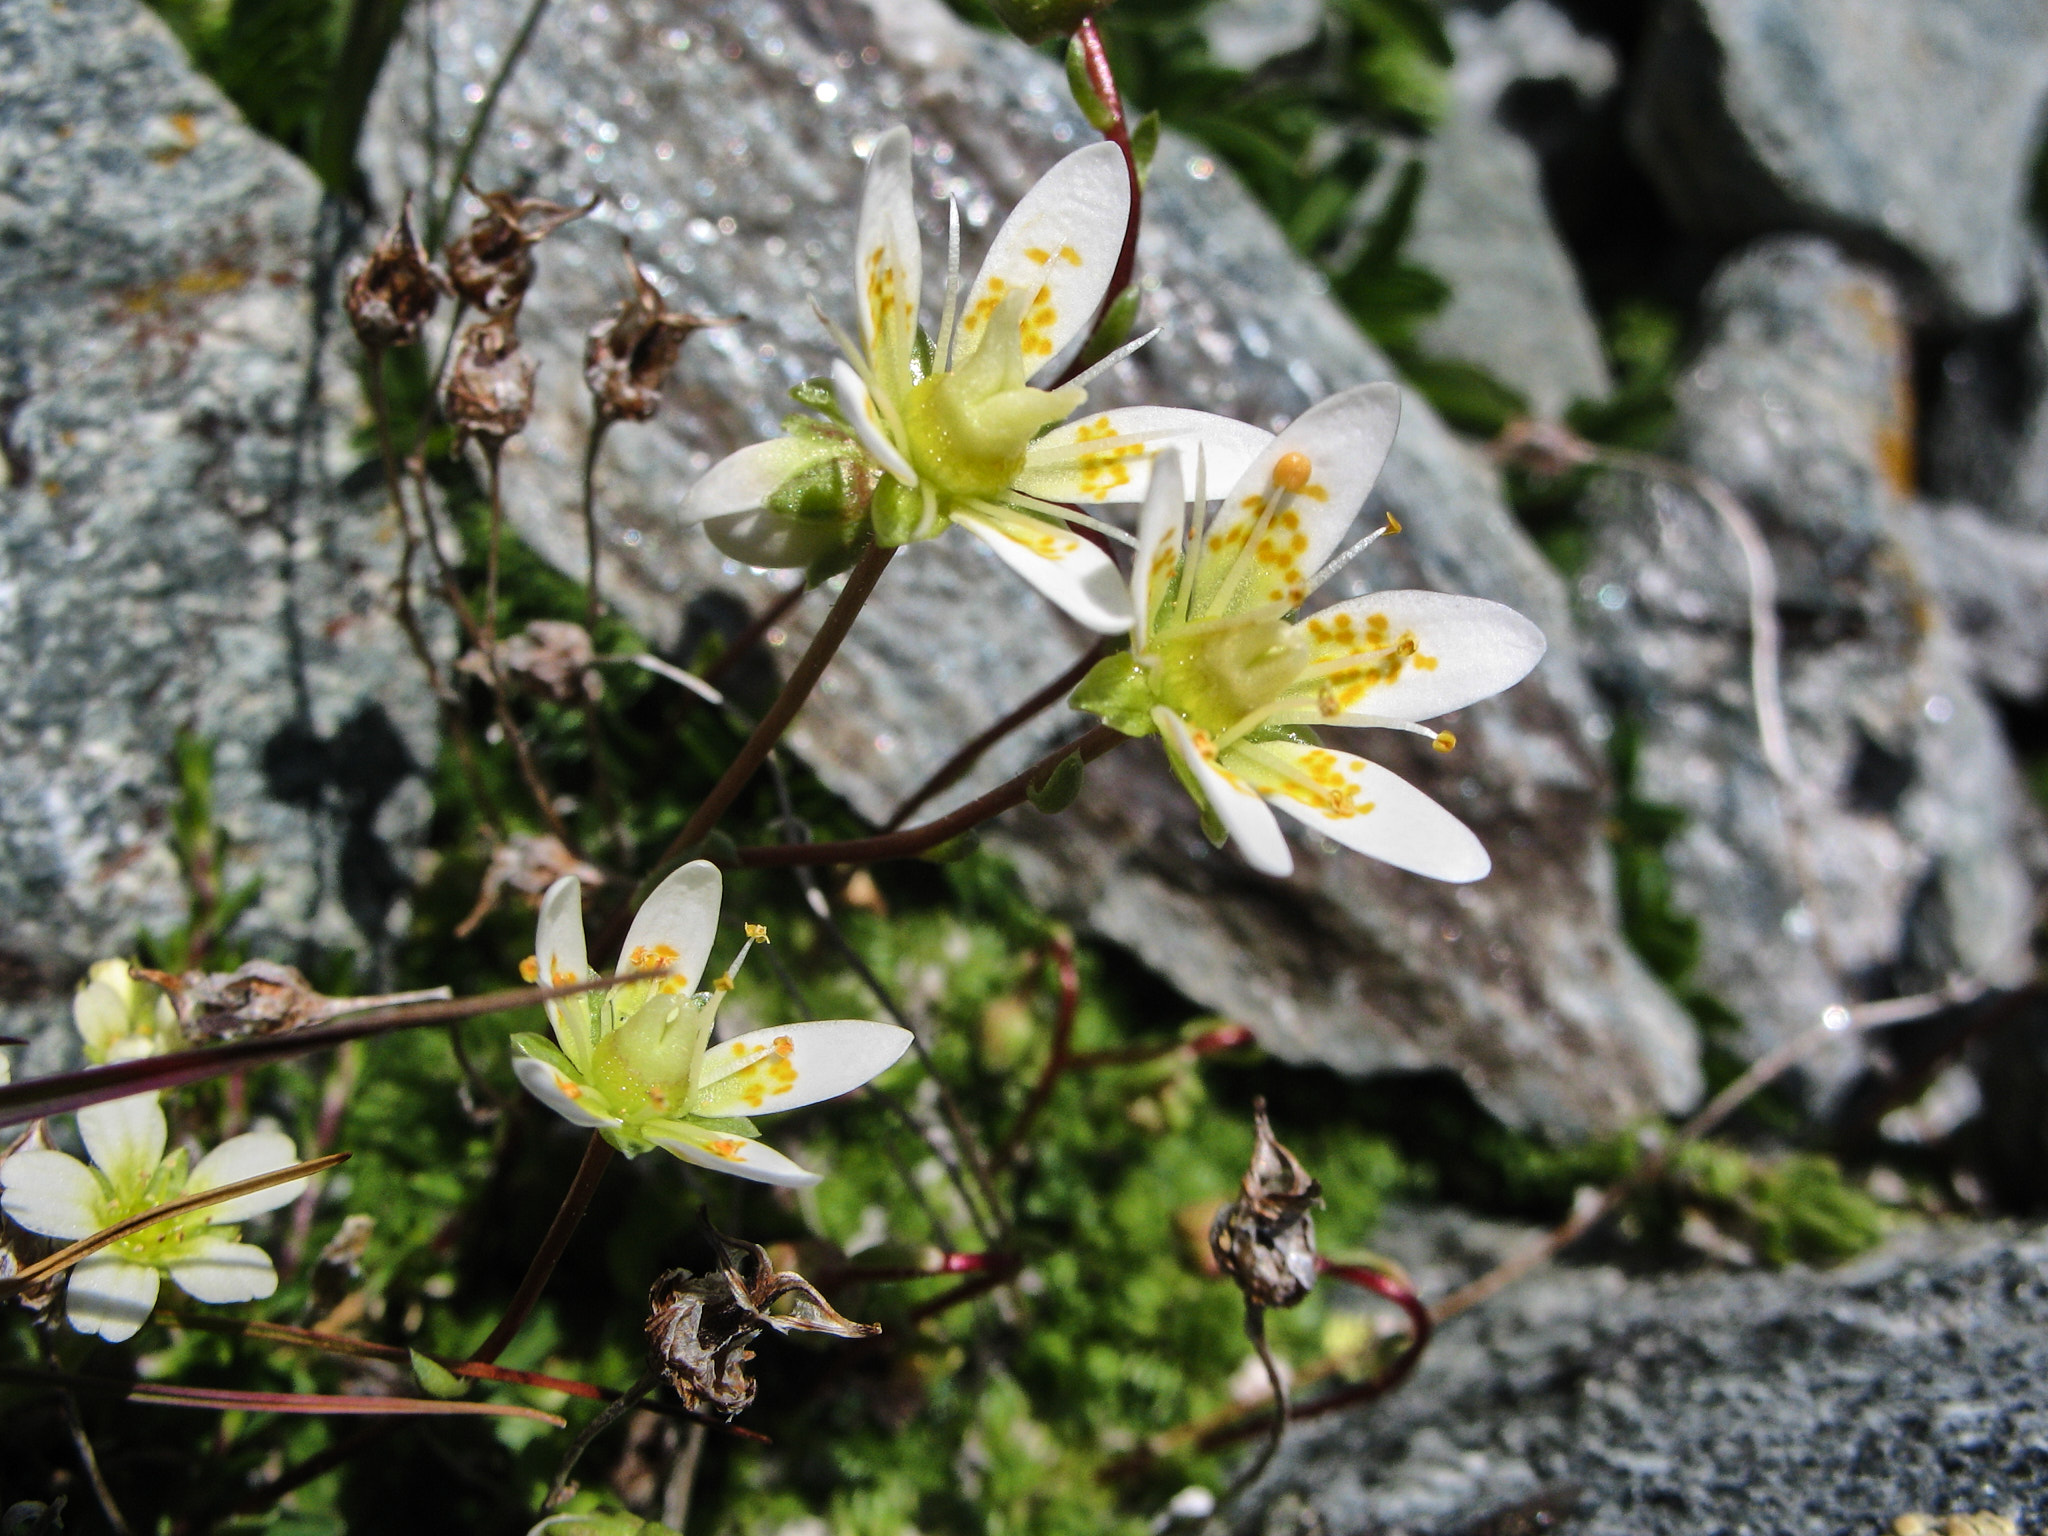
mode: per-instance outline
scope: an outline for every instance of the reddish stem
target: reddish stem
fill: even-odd
[[[1081,50],[1090,85],[1112,118],[1103,135],[1123,153],[1129,184],[1130,210],[1123,242],[1107,288],[1087,334],[1092,335],[1133,277],[1142,215],[1143,189],[1124,106],[1107,53],[1092,16],[1082,21],[1073,36]],[[1063,384],[1081,371],[1080,353],[1059,381]]]
[[[1020,1114],[993,1161],[997,1168],[1005,1167],[1015,1158],[1035,1120],[1043,1112],[1061,1076],[1070,1069],[1074,1061],[1071,1046],[1079,999],[1079,980],[1072,940],[1062,933],[1054,936],[1050,945],[1058,976],[1059,1000],[1049,1056]]]
[[[614,1154],[611,1145],[593,1131],[588,1141],[576,1174],[505,1315],[470,1360],[490,1364],[509,1345],[536,1306],[547,1283],[585,1213]]]

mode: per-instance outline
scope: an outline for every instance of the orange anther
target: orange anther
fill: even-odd
[[[1275,485],[1290,492],[1299,492],[1307,485],[1312,473],[1312,464],[1307,456],[1298,452],[1289,452],[1281,456],[1273,467],[1272,478]]]

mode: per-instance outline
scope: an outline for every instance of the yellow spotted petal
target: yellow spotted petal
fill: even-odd
[[[1475,835],[1456,817],[1393,772],[1352,754],[1283,741],[1241,746],[1227,754],[1230,762],[1275,807],[1346,847],[1408,871],[1447,882],[1467,883],[1486,876],[1491,860]]]
[[[1026,451],[1025,467],[1016,480],[1017,489],[1050,502],[1139,503],[1147,492],[1152,456],[1168,446],[1179,448],[1185,473],[1190,473],[1199,449],[1211,492],[1234,483],[1274,438],[1263,429],[1206,412],[1172,407],[1138,406],[1095,413],[1064,424],[1034,441]]]
[[[921,243],[915,216],[911,133],[900,125],[882,134],[868,155],[855,251],[862,337],[868,355],[885,374],[884,387],[907,388],[909,351],[914,334],[921,279]]]
[[[1185,532],[1186,494],[1183,488],[1181,459],[1177,449],[1162,450],[1153,468],[1150,485],[1140,512],[1136,548],[1133,554],[1130,587],[1134,617],[1132,649],[1143,649],[1160,596],[1166,592],[1181,558]]]
[[[528,1092],[570,1123],[587,1128],[613,1127],[620,1124],[618,1117],[592,1106],[602,1103],[601,1096],[549,1064],[531,1057],[519,1056],[512,1061],[513,1071],[521,1084]]]
[[[1504,691],[1527,675],[1546,652],[1544,635],[1532,622],[1508,607],[1481,599],[1427,591],[1389,591],[1347,600],[1312,615],[1302,623],[1311,643],[1313,679],[1302,687],[1303,709],[1278,717],[1294,723],[1369,724],[1428,720]]]
[[[667,876],[635,914],[619,959],[617,973],[621,976],[662,967],[673,967],[672,974],[656,984],[663,992],[682,993],[702,986],[722,898],[722,878],[716,864],[694,859]],[[622,1012],[638,1005],[637,1000],[621,1003]]]
[[[1011,510],[994,508],[954,514],[954,521],[988,545],[998,558],[1076,622],[1100,634],[1120,634],[1131,627],[1132,617],[1128,587],[1110,557],[1098,547],[1064,527]]]
[[[1392,384],[1371,384],[1346,390],[1311,407],[1266,446],[1234,484],[1204,535],[1194,596],[1194,618],[1274,602],[1299,603],[1317,569],[1337,551],[1365,501],[1393,444],[1400,415],[1400,393]]]
[[[689,1164],[759,1182],[788,1187],[806,1187],[820,1182],[822,1176],[803,1169],[781,1153],[756,1140],[675,1121],[655,1121],[642,1128],[649,1141]]]
[[[1231,840],[1250,866],[1263,874],[1284,878],[1293,872],[1292,856],[1279,825],[1255,786],[1240,774],[1219,764],[1206,735],[1193,731],[1169,710],[1159,706],[1152,714],[1168,747],[1190,771]]]
[[[954,360],[971,355],[1004,298],[1016,291],[1030,294],[1020,322],[1025,370],[1033,372],[1062,354],[1094,318],[1110,282],[1123,243],[1131,206],[1129,176],[1121,151],[1109,143],[1097,143],[1068,156],[1052,168],[1020,202],[998,232],[960,313]]]
[[[908,1032],[894,1025],[858,1020],[809,1022],[751,1032],[710,1048],[700,1066],[691,1113],[709,1118],[746,1117],[795,1109],[848,1093],[894,1065],[912,1043]]]
[[[535,983],[549,987],[571,985],[590,979],[593,973],[587,959],[586,941],[581,909],[581,883],[575,875],[565,875],[552,884],[542,898],[536,930]],[[548,1000],[543,1006],[559,1044],[579,1069],[587,1067],[592,1042],[590,1021],[595,994],[579,994],[572,997]]]

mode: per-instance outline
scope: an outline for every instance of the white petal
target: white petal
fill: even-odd
[[[722,1134],[677,1122],[656,1122],[645,1129],[649,1140],[687,1163],[751,1180],[788,1187],[806,1187],[820,1182],[823,1176],[807,1171],[771,1147],[750,1138]]]
[[[805,567],[836,545],[838,533],[825,526],[809,525],[763,510],[710,519],[702,525],[711,543],[722,553],[745,564],[762,569],[789,569]]]
[[[756,443],[731,454],[714,466],[686,492],[679,510],[679,521],[685,525],[760,509],[786,479],[832,457],[836,449],[832,439],[791,436]]]
[[[1027,372],[1057,358],[1093,320],[1112,278],[1125,236],[1130,212],[1130,183],[1122,152],[1110,143],[1098,143],[1069,155],[1052,168],[1024,197],[997,233],[960,315],[955,361],[972,354],[1003,296],[1020,289],[1034,295],[1023,322],[1023,352]]]
[[[1192,772],[1215,814],[1247,863],[1258,872],[1284,878],[1293,872],[1292,856],[1278,823],[1257,791],[1240,777],[1219,767],[1204,750],[1184,722],[1164,707],[1153,710],[1167,745]]]
[[[878,356],[878,336],[906,352],[914,329],[921,279],[921,241],[915,217],[911,134],[900,125],[879,136],[867,158],[856,244],[856,289],[859,296],[862,339],[871,358],[893,363]]]
[[[980,513],[955,512],[953,520],[990,546],[998,558],[1076,622],[1100,634],[1117,634],[1132,627],[1129,590],[1111,558],[1098,547],[1065,528],[1020,514],[1000,521]]]
[[[93,1105],[76,1111],[77,1128],[93,1163],[121,1194],[139,1193],[162,1161],[167,1140],[167,1124],[155,1091]]]
[[[812,1022],[750,1032],[709,1049],[699,1068],[697,1094],[690,1113],[713,1118],[783,1112],[836,1097],[863,1085],[893,1065],[911,1045],[910,1033],[895,1025],[854,1020]]]
[[[570,1123],[587,1128],[614,1126],[620,1123],[616,1117],[594,1113],[579,1101],[587,1091],[546,1063],[530,1057],[518,1056],[513,1059],[512,1067],[516,1077],[527,1091]]]
[[[154,1310],[160,1284],[157,1270],[113,1255],[103,1250],[84,1259],[70,1270],[65,1297],[66,1313],[71,1326],[79,1332],[97,1334],[109,1343],[120,1343],[135,1335]]]
[[[261,1248],[220,1236],[202,1235],[186,1241],[168,1267],[171,1280],[194,1299],[211,1304],[228,1304],[268,1298],[277,1290],[278,1278],[269,1256]]]
[[[1160,452],[1139,517],[1136,549],[1133,554],[1130,587],[1134,616],[1133,649],[1143,648],[1157,601],[1155,594],[1163,591],[1181,557],[1185,533],[1186,501],[1179,450],[1169,448]]]
[[[86,1164],[68,1154],[27,1147],[0,1162],[0,1210],[20,1226],[40,1235],[74,1241],[90,1236],[104,1225],[100,1217],[102,1192],[98,1181]]]
[[[1543,656],[1547,642],[1535,624],[1509,607],[1481,599],[1427,591],[1389,591],[1347,600],[1311,616],[1306,623],[1317,659],[1338,657],[1357,647],[1360,663],[1358,674],[1339,674],[1329,680],[1342,710],[1330,723],[1365,723],[1373,719],[1415,722],[1430,719],[1501,692],[1523,679]],[[1412,654],[1401,654],[1404,642],[1413,640]]]
[[[587,960],[586,936],[581,908],[581,881],[574,875],[565,875],[551,885],[541,900],[536,930],[537,981],[544,986],[572,985],[590,979],[594,973]],[[557,1039],[573,1062],[588,1062],[590,996],[586,994],[547,1001],[543,1006]]]
[[[196,1193],[270,1173],[299,1161],[292,1139],[277,1131],[255,1131],[233,1137],[217,1146],[193,1168],[185,1192]],[[311,1179],[298,1179],[203,1208],[204,1219],[211,1224],[231,1224],[291,1203],[308,1185]]]
[[[1315,571],[1338,549],[1369,494],[1395,439],[1402,401],[1397,386],[1381,383],[1350,388],[1311,407],[1269,444],[1234,483],[1210,530],[1195,593],[1195,616],[1273,601],[1299,601]],[[1234,558],[1255,530],[1261,530],[1256,545],[1241,563]]]
[[[617,966],[620,975],[664,965],[677,967],[670,980],[682,983],[678,991],[702,987],[722,899],[722,877],[716,865],[704,860],[694,860],[676,869],[650,894],[633,919]]]
[[[111,1050],[129,1033],[130,1017],[127,999],[109,982],[96,976],[76,993],[72,1003],[73,1018],[88,1060],[97,1063],[105,1061]],[[125,969],[126,962],[115,962]],[[94,973],[101,967],[95,964]]]
[[[1274,789],[1264,775],[1255,775],[1275,807],[1347,847],[1416,874],[1452,883],[1467,883],[1484,877],[1490,870],[1490,858],[1476,836],[1456,817],[1393,772],[1350,753],[1286,742],[1270,742],[1241,751],[1247,759],[1269,753],[1291,763],[1297,771],[1328,783],[1333,798],[1317,803],[1306,789],[1292,785]]]
[[[908,486],[915,487],[919,483],[917,474],[889,438],[868,390],[852,367],[842,359],[835,359],[831,367],[831,375],[836,399],[842,414],[871,456],[891,475]]]
[[[1065,423],[1028,446],[1024,468],[1015,481],[1019,491],[1057,502],[1112,503],[1139,502],[1148,489],[1151,457],[1165,446],[1179,447],[1185,465],[1192,464],[1198,448],[1204,454],[1208,483],[1213,487],[1233,484],[1274,438],[1263,429],[1206,412],[1170,407],[1141,406],[1110,410]]]

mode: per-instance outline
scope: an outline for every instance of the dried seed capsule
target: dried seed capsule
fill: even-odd
[[[1239,1199],[1219,1210],[1210,1228],[1210,1245],[1218,1267],[1240,1287],[1250,1308],[1288,1308],[1299,1304],[1312,1290],[1318,1273],[1311,1207],[1322,1203],[1320,1187],[1290,1150],[1276,1140],[1268,1123],[1263,1098],[1255,1101],[1255,1146]]]
[[[447,282],[430,264],[410,225],[410,195],[397,221],[353,268],[345,286],[344,307],[356,335],[366,348],[379,349],[413,344],[436,307]]]
[[[536,363],[521,352],[515,329],[517,306],[471,328],[465,333],[444,389],[444,408],[449,420],[462,431],[493,447],[524,430],[533,406]]]
[[[751,1403],[757,1388],[743,1367],[753,1354],[745,1347],[765,1329],[826,1333],[847,1339],[879,1334],[879,1326],[854,1322],[837,1313],[808,1281],[793,1272],[776,1272],[765,1250],[755,1243],[725,1238],[714,1229],[709,1233],[720,1257],[720,1268],[700,1277],[683,1268],[664,1273],[651,1288],[647,1333],[657,1364],[688,1408],[710,1408],[731,1419]],[[775,1316],[768,1309],[787,1297],[789,1311]]]
[[[535,269],[531,248],[563,225],[589,213],[598,204],[595,196],[585,206],[573,208],[538,199],[520,198],[507,191],[485,193],[464,182],[486,209],[444,252],[448,278],[458,298],[491,315],[516,307],[533,280]]]
[[[700,328],[732,322],[670,311],[659,291],[633,259],[628,247],[626,263],[634,291],[611,316],[592,329],[586,346],[584,376],[602,419],[640,421],[651,419],[659,409],[661,388],[688,337]]]

